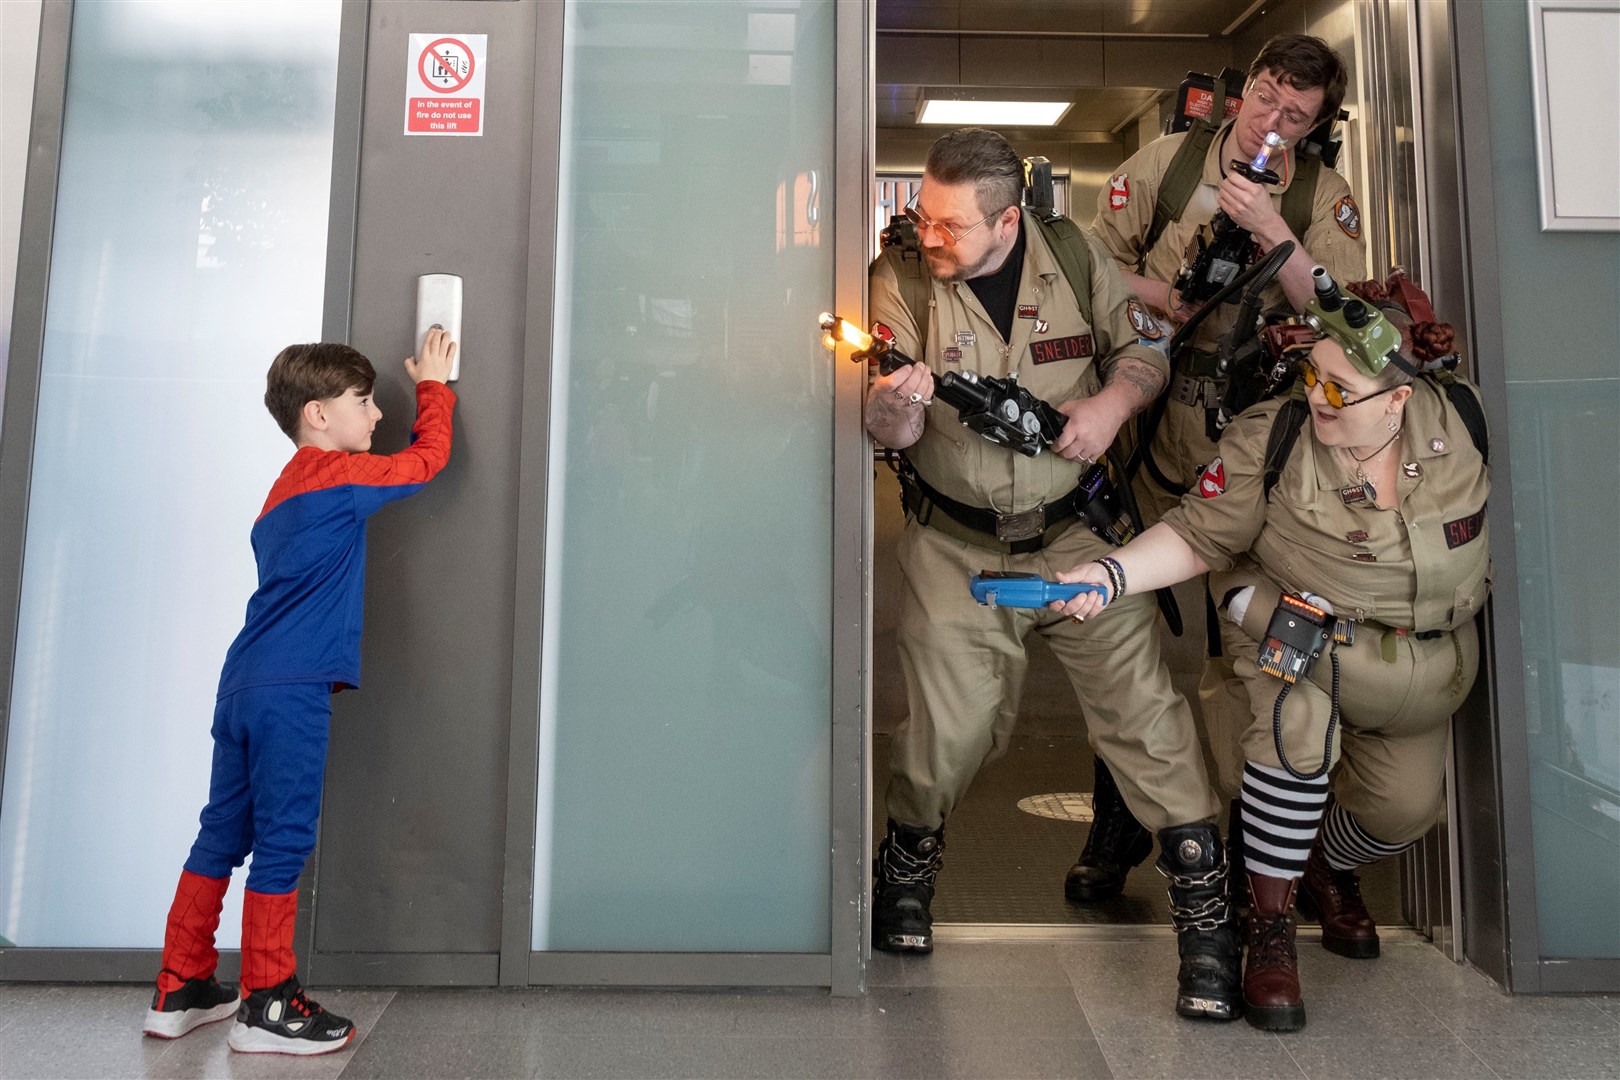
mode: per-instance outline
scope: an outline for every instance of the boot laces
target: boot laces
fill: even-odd
[[[1092,857],[1099,848],[1104,851],[1119,852],[1129,834],[1141,828],[1134,820],[1116,791],[1106,796],[1100,791],[1094,792],[1093,807],[1096,813],[1082,853],[1082,863]],[[1108,786],[1114,787],[1111,781]]]
[[[1263,966],[1280,967],[1292,970],[1297,966],[1297,956],[1292,944],[1293,929],[1289,915],[1261,916],[1251,912],[1250,919],[1251,934],[1249,944],[1250,959],[1257,958]]]

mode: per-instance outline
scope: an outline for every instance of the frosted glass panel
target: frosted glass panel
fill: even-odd
[[[830,179],[833,161],[834,3],[577,2],[567,7],[548,525],[534,947],[567,950],[820,952],[828,949],[830,742],[832,368],[816,342],[815,317],[833,295]]]
[[[340,3],[80,3],[75,8],[0,830],[0,936],[20,946],[159,947],[169,900],[207,795],[212,707],[221,662],[256,582],[248,532],[276,475],[293,449],[262,407],[264,371],[281,345],[320,337]],[[224,947],[239,941],[239,892],[233,890],[219,936]]]
[[[1541,956],[1549,958],[1620,958],[1620,664],[1620,464],[1613,438],[1620,425],[1620,233],[1542,231],[1539,226],[1528,19],[1519,4],[1483,4],[1489,87],[1489,118],[1499,249],[1512,255],[1499,263],[1509,428],[1506,465],[1511,474],[1524,668],[1523,718],[1528,734],[1531,809]],[[1502,453],[1493,446],[1496,484],[1503,483]],[[1521,703],[1504,699],[1502,709],[1512,712]]]

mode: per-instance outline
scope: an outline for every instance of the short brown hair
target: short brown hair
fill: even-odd
[[[340,343],[308,343],[287,346],[274,359],[267,374],[267,387],[264,397],[265,405],[283,432],[296,442],[298,437],[301,414],[305,403],[338,397],[353,389],[370,394],[375,382],[375,371],[370,361],[355,349]]]
[[[1024,172],[1022,160],[1003,135],[985,128],[967,127],[948,133],[937,140],[930,149],[925,165],[927,174],[944,184],[974,183],[975,198],[980,214],[994,213],[1019,204],[1023,189]]]
[[[1269,39],[1248,69],[1247,80],[1251,83],[1261,72],[1269,70],[1277,75],[1278,80],[1300,91],[1320,88],[1324,91],[1324,100],[1314,123],[1337,116],[1347,88],[1348,74],[1342,56],[1319,38],[1302,34],[1282,34]]]

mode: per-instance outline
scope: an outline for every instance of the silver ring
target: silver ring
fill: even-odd
[[[914,405],[922,402],[922,394],[914,392],[909,397],[909,402]]]

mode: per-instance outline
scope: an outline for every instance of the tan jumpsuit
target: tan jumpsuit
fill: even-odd
[[[1212,818],[1216,810],[1188,704],[1174,689],[1160,655],[1152,596],[1128,597],[1105,619],[1078,624],[1045,609],[994,609],[976,604],[968,589],[969,576],[983,569],[1035,572],[1047,577],[1104,554],[1111,548],[1078,520],[1057,532],[1040,552],[1011,555],[990,536],[959,528],[936,509],[927,526],[909,518],[897,550],[904,582],[897,638],[909,709],[892,742],[892,779],[886,795],[889,816],[904,824],[937,829],[956,805],[981,766],[1006,751],[1026,666],[1024,636],[1040,632],[1074,683],[1094,747],[1112,767],[1129,807],[1151,829]],[[1039,231],[1023,221],[1026,249],[1011,340],[1007,343],[968,286],[932,283],[930,308],[912,321],[886,262],[874,262],[871,278],[872,317],[893,332],[895,346],[936,371],[973,371],[1002,378],[1016,372],[1022,385],[1053,405],[1098,393],[1113,362],[1128,355],[1164,369],[1163,355],[1139,341],[1131,319],[1134,298],[1093,236],[1092,325],[1083,319],[1071,288]],[[1078,483],[1080,467],[1047,451],[1032,459],[993,444],[961,425],[952,407],[937,399],[927,410],[924,433],[905,453],[928,485],[964,504],[1006,513],[1024,511],[1067,495]]]
[[[1356,620],[1353,644],[1336,648],[1341,670],[1341,716],[1329,760],[1341,762],[1332,782],[1334,795],[1367,831],[1390,845],[1414,841],[1431,827],[1440,801],[1449,718],[1465,697],[1478,671],[1478,642],[1474,619],[1488,592],[1490,563],[1484,514],[1489,472],[1457,413],[1436,384],[1419,379],[1405,409],[1399,442],[1398,508],[1384,509],[1357,498],[1353,470],[1335,450],[1317,443],[1308,417],[1269,500],[1263,495],[1262,460],[1279,400],[1256,405],[1226,429],[1217,462],[1221,484],[1201,484],[1162,519],[1212,567],[1212,592],[1224,599],[1247,584],[1257,587],[1241,626],[1222,620],[1223,641],[1249,697],[1251,721],[1241,740],[1246,759],[1282,768],[1274,745],[1273,712],[1283,682],[1257,668],[1257,655],[1280,590],[1312,592],[1328,600],[1338,615]],[[1326,654],[1283,701],[1282,742],[1292,768],[1309,773],[1320,767],[1330,709],[1331,665]]]

